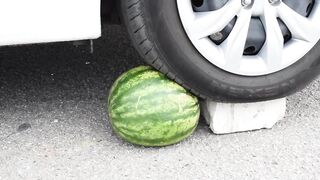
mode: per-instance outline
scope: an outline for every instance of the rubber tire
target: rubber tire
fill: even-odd
[[[272,74],[261,76],[251,77],[236,75],[225,71],[215,66],[208,61],[195,49],[185,33],[180,20],[177,8],[176,0],[121,0],[120,4],[122,15],[122,19],[127,29],[135,47],[148,64],[149,64],[180,84],[196,95],[202,98],[208,98],[219,101],[238,102],[248,102],[268,100],[279,98],[290,95],[304,87],[320,73],[320,45],[319,41],[310,52],[297,62],[289,67],[278,72]]]

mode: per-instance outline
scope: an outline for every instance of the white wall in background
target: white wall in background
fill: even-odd
[[[19,44],[36,43],[60,41],[65,41],[85,39],[94,39],[100,37],[101,33],[100,10],[100,0],[0,0],[0,45],[10,45]]]

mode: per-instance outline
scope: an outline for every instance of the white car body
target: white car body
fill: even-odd
[[[38,43],[64,41],[68,41],[88,39],[95,39],[101,36],[100,4],[100,0],[0,0],[0,46],[7,45]]]

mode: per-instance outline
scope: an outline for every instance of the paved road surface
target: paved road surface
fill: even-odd
[[[295,179],[320,179],[320,79],[312,84],[305,90],[289,98],[287,117],[272,130],[267,130],[220,136],[213,135],[205,124],[201,123],[193,136],[180,144],[163,148],[144,148],[131,145],[117,138],[112,131],[106,115],[106,103],[107,93],[113,81],[124,71],[143,63],[128,41],[123,28],[114,25],[106,28],[103,38],[96,41],[94,54],[90,54],[88,46],[75,47],[68,43],[62,43],[46,45],[0,48],[0,179],[146,179],[240,179]]]

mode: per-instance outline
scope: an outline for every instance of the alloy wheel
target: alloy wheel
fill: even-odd
[[[296,62],[309,52],[320,39],[320,4],[319,0],[177,0],[178,9],[181,21],[188,37],[194,46],[202,56],[214,65],[228,72],[245,76],[258,76],[270,74],[284,69]]]

